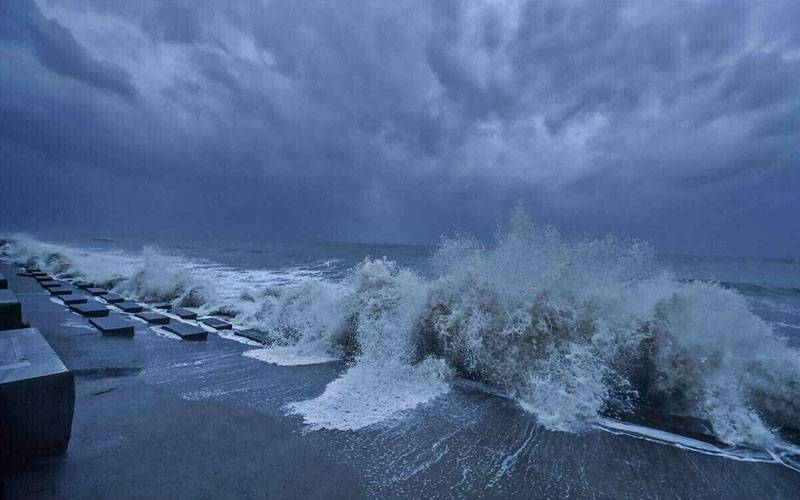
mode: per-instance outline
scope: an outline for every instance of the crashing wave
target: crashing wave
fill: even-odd
[[[308,275],[294,281],[279,280],[263,285],[241,277],[220,279],[220,270],[148,249],[136,256],[81,251],[16,236],[5,248],[18,262],[38,264],[56,275],[82,277],[105,283],[139,300],[165,300],[229,314],[238,326],[258,328],[268,333],[273,350],[267,356],[250,351],[247,355],[276,362],[279,353],[298,353],[291,359],[346,359],[349,368],[318,397],[291,405],[312,427],[352,429],[381,421],[446,393],[455,376],[472,379],[514,398],[547,429],[580,432],[607,415],[629,416],[646,409],[708,422],[715,437],[727,444],[772,448],[781,429],[795,429],[800,421],[800,355],[775,335],[768,324],[751,312],[746,299],[736,291],[713,283],[680,280],[657,267],[653,252],[643,243],[624,244],[611,239],[568,243],[555,229],[535,227],[519,209],[491,246],[464,237],[442,241],[433,259],[434,276],[424,276],[384,258],[364,260],[339,282]]]

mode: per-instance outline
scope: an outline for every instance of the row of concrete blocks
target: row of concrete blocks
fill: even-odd
[[[75,398],[74,377],[37,329],[29,327],[23,319],[22,307],[15,293],[8,288],[7,280],[0,275],[0,369],[0,470],[11,471],[23,467],[33,459],[62,454],[66,449],[70,440]]]
[[[75,399],[74,377],[37,329],[31,328],[23,319],[22,306],[15,293],[8,289],[8,282],[0,273],[0,471],[12,471],[23,466],[34,459],[62,454],[67,448],[70,439]],[[18,274],[35,278],[53,295],[70,307],[72,311],[87,317],[94,326],[104,334],[133,335],[133,326],[119,317],[109,315],[109,309],[102,304],[79,293],[64,282],[54,280],[43,271],[32,268]],[[207,338],[206,331],[192,324],[172,320],[166,315],[153,311],[145,311],[142,306],[85,282],[76,282],[72,284],[92,296],[99,297],[123,311],[137,316],[151,324],[164,326],[167,330],[188,340],[203,340]],[[256,330],[244,330],[235,333],[263,344],[268,339],[264,333]],[[203,323],[218,329],[230,329],[231,325],[216,318],[200,318]],[[198,317],[193,311],[178,308],[171,311],[182,319],[192,320]],[[170,305],[164,304],[155,307],[168,310]]]
[[[64,282],[54,279],[39,269],[27,269],[23,274],[34,278],[53,295],[59,298],[74,312],[90,319],[90,323],[104,334],[115,335],[133,335],[134,327],[119,317],[109,316],[109,310],[105,305],[95,301],[89,302],[87,296],[79,293]],[[133,314],[152,325],[160,326],[185,340],[207,340],[207,331],[192,324],[174,321],[167,315],[154,311],[145,311],[143,306],[105,289],[97,287],[91,282],[80,280],[71,283],[90,295],[101,298],[108,304],[113,305],[125,313]],[[232,324],[214,317],[198,318],[196,312],[183,308],[172,308],[170,304],[156,304],[154,308],[167,310],[184,320],[196,320],[217,330],[233,330]],[[266,333],[253,329],[237,330],[235,334],[263,344],[269,342]]]

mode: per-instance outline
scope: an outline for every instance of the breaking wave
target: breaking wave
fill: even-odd
[[[201,312],[227,315],[239,327],[255,327],[269,334],[268,347],[246,355],[276,363],[345,359],[346,371],[317,398],[292,404],[290,410],[301,415],[312,428],[356,429],[392,418],[447,392],[456,378],[471,379],[511,397],[548,429],[577,432],[594,426],[600,418],[659,413],[704,422],[710,433],[723,443],[774,449],[784,432],[796,432],[800,416],[800,355],[775,334],[769,325],[753,313],[744,297],[736,290],[710,282],[680,280],[657,267],[653,252],[643,243],[621,243],[611,238],[569,243],[555,229],[533,226],[520,208],[490,246],[468,238],[444,239],[433,257],[433,275],[423,275],[385,258],[366,258],[343,279],[334,281],[313,270],[238,270],[208,262],[197,262],[148,248],[137,254],[92,251],[47,244],[19,234],[5,244],[5,252],[19,263],[37,264],[60,277],[81,277],[101,283],[140,301],[165,301],[199,308]]]

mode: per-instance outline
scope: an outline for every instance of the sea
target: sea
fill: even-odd
[[[6,261],[38,266],[59,278],[89,280],[143,303],[168,302],[231,321],[236,330],[257,329],[268,338],[264,347],[227,333],[231,340],[251,344],[243,355],[277,367],[339,363],[337,374],[316,397],[288,402],[280,410],[301,419],[305,431],[354,432],[388,428],[410,415],[430,413],[432,403],[456,391],[469,395],[448,404],[449,418],[465,418],[510,405],[527,419],[527,428],[578,436],[599,430],[614,434],[624,434],[736,460],[777,461],[797,470],[800,460],[800,260],[661,254],[640,241],[565,238],[554,228],[537,226],[517,215],[489,241],[457,236],[429,246],[296,242],[292,243],[102,237],[49,237],[28,233],[4,234],[0,249]],[[435,441],[425,460],[437,458],[443,442]]]

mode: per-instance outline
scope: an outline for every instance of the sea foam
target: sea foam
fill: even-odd
[[[772,331],[771,326],[753,313],[741,293],[712,282],[681,281],[658,267],[652,251],[642,242],[621,243],[612,238],[569,242],[554,229],[534,226],[519,209],[490,245],[468,238],[444,239],[433,257],[433,275],[422,275],[384,258],[367,258],[336,282],[310,270],[234,269],[209,261],[196,261],[148,247],[137,253],[86,250],[46,243],[18,234],[4,248],[17,262],[35,264],[60,277],[80,277],[98,282],[137,300],[155,300],[196,307],[203,313],[225,314],[237,327],[258,328],[268,334],[270,348],[247,351],[245,356],[285,365],[344,359],[348,366],[319,396],[290,405],[289,410],[302,416],[310,428],[356,429],[395,418],[449,391],[454,378],[471,379],[514,399],[542,425],[553,430],[576,432],[592,428],[610,415],[625,419],[644,408],[708,422],[715,437],[725,444],[775,448],[780,429],[795,429],[800,421],[800,356]]]

